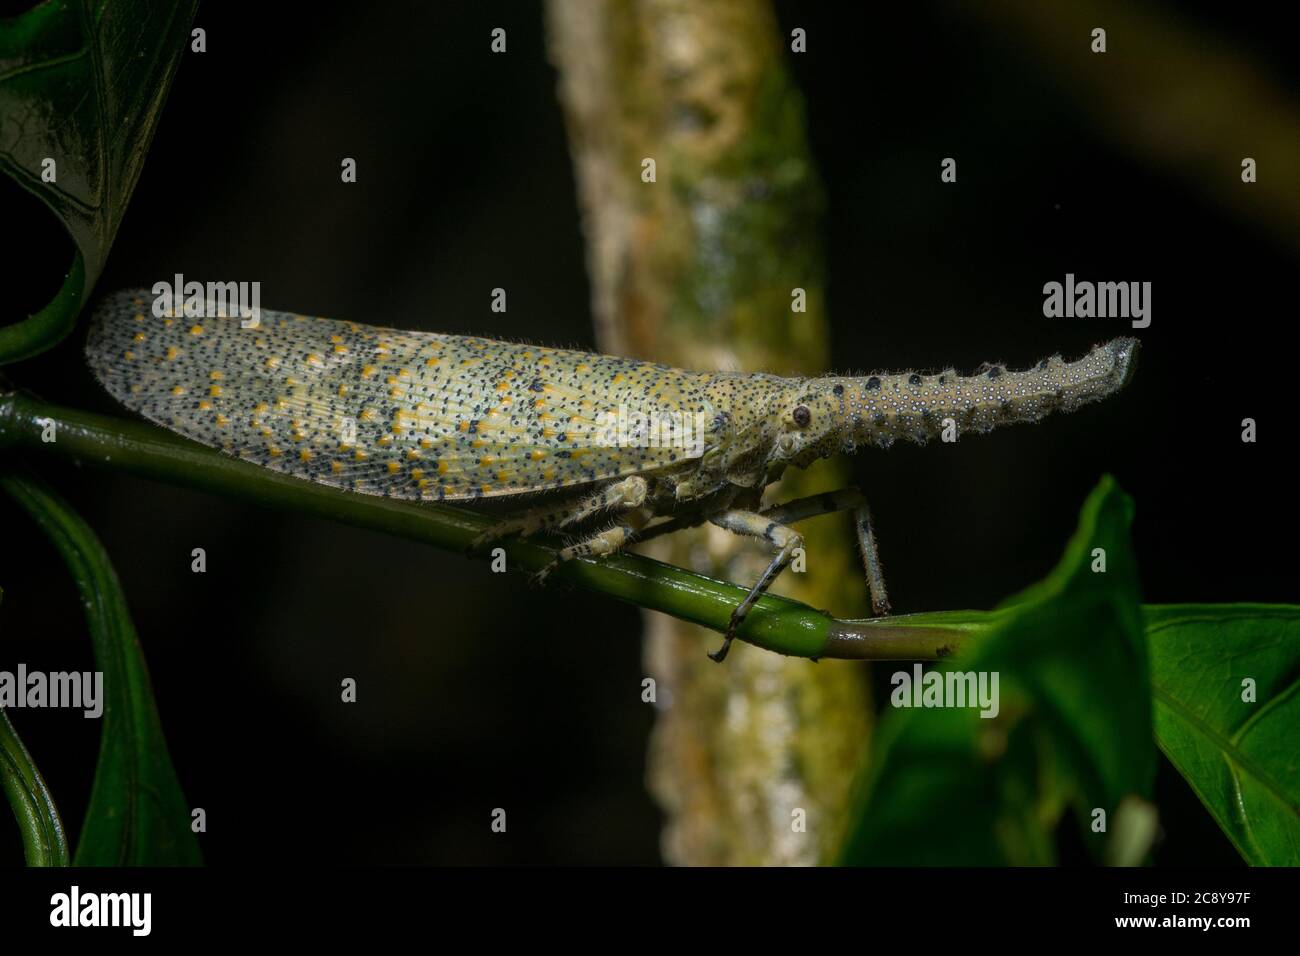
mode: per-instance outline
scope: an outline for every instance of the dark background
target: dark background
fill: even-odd
[[[1070,357],[1128,328],[1122,320],[1044,320],[1041,286],[1072,271],[1081,279],[1152,281],[1153,311],[1135,381],[1121,396],[1073,415],[956,444],[864,452],[853,466],[875,509],[896,612],[990,606],[1045,574],[1057,561],[1086,494],[1107,471],[1137,500],[1135,539],[1147,601],[1295,601],[1296,513],[1281,382],[1293,361],[1292,254],[1270,233],[1208,199],[1211,190],[1147,165],[1102,132],[1071,91],[1069,70],[947,3],[780,5],[781,29],[807,28],[810,52],[790,60],[808,100],[809,129],[828,193],[829,302],[837,371],[1029,362],[1058,350]],[[660,814],[643,787],[644,747],[653,714],[642,701],[638,611],[597,598],[536,591],[477,562],[371,533],[133,479],[36,463],[97,530],[115,560],[146,652],[176,767],[189,800],[209,813],[203,850],[212,865],[273,861],[457,863],[657,862]],[[209,52],[186,55],[99,291],[185,276],[262,281],[262,306],[387,325],[592,347],[590,309],[573,179],[538,5],[489,3],[261,4],[220,2],[199,9]],[[11,506],[0,505],[0,667],[92,668],[74,587],[50,547]],[[100,725],[67,712],[12,713],[75,835],[88,796]],[[1240,50],[1291,94],[1298,83],[1281,24],[1262,9],[1206,3],[1145,6]],[[1177,774],[1163,763],[1157,791],[1165,833],[1157,863],[1231,863],[1238,857]],[[51,353],[8,370],[11,378],[60,403],[120,414],[82,365],[79,334]],[[14,828],[0,825],[0,862],[22,858]],[[1109,57],[1144,56],[1142,39],[1112,40]],[[508,29],[509,54],[491,56],[487,38],[495,25]],[[958,157],[959,184],[939,183],[941,157]],[[491,808],[509,810],[509,835],[489,833]],[[339,704],[341,678],[359,680],[359,704]],[[488,310],[492,287],[509,289],[509,313]],[[342,157],[357,158],[359,183],[340,183]],[[1259,444],[1239,441],[1244,416],[1258,419]],[[193,547],[207,549],[208,573],[190,573]],[[1243,143],[1266,173],[1282,163]]]

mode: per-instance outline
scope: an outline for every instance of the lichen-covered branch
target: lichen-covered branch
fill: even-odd
[[[806,145],[802,100],[790,81],[775,17],[766,0],[620,0],[553,0],[548,5],[550,48],[557,67],[582,208],[597,334],[603,350],[697,369],[730,368],[798,375],[824,371],[828,357],[819,220],[822,193]],[[650,783],[669,816],[663,846],[668,861],[683,864],[806,864],[818,861],[836,840],[850,780],[868,739],[870,711],[862,672],[742,652],[719,669],[703,658],[702,650],[716,639],[697,628],[654,614],[647,616],[646,666],[660,689],[662,707],[651,745]],[[787,574],[778,586],[818,607],[866,606],[851,539],[843,522],[826,519],[808,526],[806,574]],[[730,581],[754,581],[768,557],[759,548],[716,530],[702,529],[654,543],[654,555]],[[842,484],[843,471],[827,466],[783,480],[775,497],[790,498]]]

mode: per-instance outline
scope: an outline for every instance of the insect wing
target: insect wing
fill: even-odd
[[[95,313],[86,347],[88,363],[105,388],[128,408],[189,438],[276,471],[350,490],[408,499],[447,500],[526,493],[666,468],[702,455],[711,411],[703,392],[709,376],[644,362],[477,338],[404,331],[265,310],[254,328],[238,318],[155,316],[150,293],[128,290],[108,297]]]

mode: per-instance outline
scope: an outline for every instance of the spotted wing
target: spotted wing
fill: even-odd
[[[712,411],[703,393],[710,376],[651,363],[477,338],[404,331],[264,310],[256,327],[246,328],[240,319],[154,315],[152,294],[130,289],[110,296],[96,309],[86,347],[88,363],[105,388],[128,408],[189,438],[276,471],[351,490],[406,499],[456,499],[517,494],[661,469],[698,456],[705,450]]]

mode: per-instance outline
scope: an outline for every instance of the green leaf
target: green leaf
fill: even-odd
[[[1044,864],[1055,861],[1055,830],[1067,807],[1074,805],[1084,840],[1099,860],[1130,863],[1142,860],[1153,834],[1151,798],[1155,766],[1146,648],[1141,628],[1137,574],[1129,540],[1132,503],[1107,476],[1086,501],[1078,528],[1056,570],[1045,580],[1001,605],[987,634],[973,634],[964,649],[935,672],[982,672],[999,675],[1000,706],[996,718],[980,718],[978,708],[895,708],[882,720],[864,776],[859,782],[857,809],[840,861],[851,864],[896,865],[934,864],[955,865]],[[1094,808],[1106,811],[1107,834],[1092,832]],[[1097,548],[1105,549],[1105,573],[1093,571]],[[896,685],[889,701],[895,705],[902,688]]]
[[[190,811],[170,761],[144,658],[116,575],[106,553],[94,533],[64,501],[32,478],[3,472],[0,484],[37,522],[68,565],[85,608],[98,668],[103,671],[106,694],[100,752],[89,806],[75,856],[75,865],[199,865],[202,857],[190,825]]]
[[[1150,648],[1157,742],[1246,860],[1253,865],[1300,866],[1300,752],[1295,739],[1300,723],[1300,606],[1238,604],[1152,606],[1144,609]],[[1246,702],[1247,681],[1253,682],[1254,700]]]
[[[69,854],[62,822],[53,799],[29,753],[23,745],[6,713],[0,708],[0,789],[6,794],[19,826],[26,862],[31,866],[68,866]]]
[[[41,199],[63,223],[78,250],[59,292],[45,309],[15,324],[0,328],[0,364],[34,355],[54,345],[73,328],[78,311],[98,278],[139,176],[168,91],[186,45],[198,0],[62,0],[40,4],[14,18],[0,18],[0,171]],[[55,160],[56,182],[42,181],[43,160]]]

